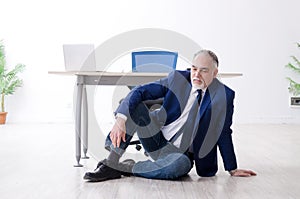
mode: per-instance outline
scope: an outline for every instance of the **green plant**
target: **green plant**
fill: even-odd
[[[300,94],[300,83],[298,83],[289,77],[286,78],[289,80],[290,85],[288,89],[289,89],[290,93],[291,93],[296,96]],[[289,63],[285,66],[288,68],[300,74],[300,61],[295,57],[297,56],[291,56],[292,60],[293,58],[293,63]],[[297,46],[300,50],[300,43],[297,43]]]
[[[12,70],[8,71],[5,67],[6,63],[4,46],[1,40],[0,42],[0,84],[1,104],[1,112],[5,112],[4,103],[4,99],[6,95],[10,95],[14,93],[19,86],[20,88],[23,84],[23,82],[17,75],[24,70],[25,66],[26,65],[21,64],[17,64]]]

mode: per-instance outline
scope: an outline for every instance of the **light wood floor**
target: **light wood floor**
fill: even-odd
[[[252,169],[257,172],[259,176],[248,178],[237,178],[231,177],[224,171],[222,163],[217,176],[209,178],[201,178],[197,176],[194,170],[185,178],[179,181],[152,180],[134,177],[124,177],[120,179],[97,183],[88,183],[82,180],[84,173],[94,168],[96,161],[92,159],[81,161],[85,166],[81,168],[74,168],[74,136],[72,124],[9,124],[0,126],[0,199],[8,199],[61,198],[65,199],[82,198],[131,198],[198,198],[218,198],[222,199],[231,198],[241,199],[248,198],[285,198],[300,198],[300,125],[237,125],[233,126],[235,146],[239,167]],[[104,144],[100,139],[98,144]]]

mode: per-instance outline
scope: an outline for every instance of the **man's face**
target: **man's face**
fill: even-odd
[[[218,69],[214,66],[212,58],[207,54],[203,53],[201,53],[195,57],[193,61],[193,65],[191,69],[191,78],[192,86],[196,88],[197,89],[206,89],[211,83],[216,76],[218,72]]]

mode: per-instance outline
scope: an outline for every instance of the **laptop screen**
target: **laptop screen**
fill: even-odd
[[[95,71],[96,69],[95,49],[93,44],[64,44],[63,47],[64,58],[65,68],[66,71]]]

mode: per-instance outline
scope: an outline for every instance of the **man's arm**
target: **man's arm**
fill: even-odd
[[[122,140],[124,142],[126,141],[125,136],[126,138],[126,128],[125,124],[128,117],[130,117],[130,112],[135,109],[137,105],[146,100],[156,99],[164,96],[167,91],[168,86],[168,78],[170,75],[169,76],[148,84],[138,86],[132,90],[131,91],[125,98],[115,112],[116,118],[116,120],[110,133],[110,138],[114,147],[119,147]]]
[[[230,175],[236,177],[247,177],[254,176],[257,174],[256,173],[250,170],[240,169],[237,168],[236,157],[234,151],[234,149],[232,139],[232,130],[231,130],[233,111],[234,106],[233,104],[234,96],[234,92],[229,92],[229,94],[227,94],[227,110],[225,122],[224,127],[219,140],[218,143],[219,148],[221,155],[223,159],[225,170],[229,171]]]
[[[226,171],[231,171],[237,169],[237,162],[234,150],[234,148],[232,140],[232,128],[231,130],[233,112],[234,104],[233,106],[234,94],[235,96],[234,91],[227,89],[226,92],[226,104],[225,119],[222,131],[219,138],[217,143],[218,145],[219,150],[222,157],[224,166]]]
[[[135,87],[134,89],[129,92],[129,93],[124,99],[120,105],[115,112],[115,114],[120,113],[126,116],[126,117],[130,117],[131,110],[135,110],[135,109],[140,103],[146,100],[152,100],[157,99],[162,97],[166,94],[168,86],[168,79],[170,75],[169,76],[148,84],[143,85]]]

